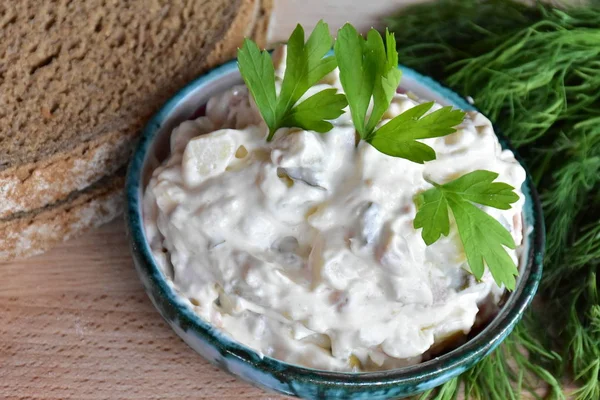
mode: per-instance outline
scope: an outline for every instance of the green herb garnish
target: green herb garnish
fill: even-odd
[[[404,112],[377,128],[389,107],[399,85],[401,72],[398,68],[398,54],[394,37],[387,29],[385,45],[381,34],[372,28],[364,39],[351,24],[347,24],[339,30],[334,49],[335,56],[326,56],[333,42],[327,24],[320,21],[305,44],[303,28],[298,24],[288,41],[286,67],[279,97],[276,96],[274,68],[269,53],[259,50],[255,43],[247,39],[238,53],[240,71],[269,129],[268,142],[279,127],[297,127],[322,133],[331,130],[333,126],[327,120],[339,117],[348,104],[358,136],[385,154],[419,163],[436,159],[434,149],[418,140],[445,136],[456,131],[455,127],[463,121],[465,113],[446,106],[426,115],[435,102],[420,104]],[[442,235],[449,235],[449,209],[454,215],[470,268],[477,279],[482,279],[486,263],[498,285],[504,284],[510,290],[514,289],[517,268],[502,246],[516,248],[511,235],[499,222],[475,206],[471,202],[507,210],[518,197],[507,184],[491,182],[499,175],[489,171],[476,171],[444,185],[438,185],[421,195],[417,203],[420,209],[415,220],[415,228],[423,228],[422,236],[428,246]],[[313,95],[302,102],[297,102],[310,88],[335,68],[339,64],[340,78],[345,94],[337,94],[335,89],[327,89]]]
[[[538,295],[540,301],[527,311],[522,321],[496,351],[470,370],[439,388],[423,394],[419,399],[454,400],[460,397],[478,400],[499,400],[529,398],[556,400],[600,400],[600,191],[600,59],[600,4],[597,0],[558,7],[538,3],[533,6],[509,0],[442,0],[408,9],[388,23],[395,32],[402,63],[446,83],[459,92],[473,97],[478,108],[488,115],[511,140],[531,171],[542,201],[547,236],[543,275]]]
[[[339,30],[334,49],[339,66],[341,82],[349,104],[353,121],[360,138],[368,142],[381,152],[391,156],[404,158],[417,163],[434,160],[435,152],[431,147],[416,140],[444,136],[455,132],[455,126],[463,121],[465,113],[448,106],[424,116],[433,106],[433,102],[421,104],[401,114],[389,121],[378,129],[376,127],[389,107],[400,81],[401,74],[398,68],[398,57],[394,36],[386,30],[386,46],[381,36],[376,30],[370,29],[365,40],[349,23]],[[372,99],[373,106],[371,113],[367,116],[369,105]]]
[[[368,33],[365,41],[352,25],[346,24],[338,33],[338,38],[335,44],[335,54],[338,61],[340,72],[340,80],[348,99],[354,124],[361,138],[365,140],[370,137],[376,125],[388,108],[400,82],[401,72],[398,68],[398,56],[393,35],[386,31],[387,49],[384,45],[381,35],[372,28]],[[372,97],[373,99],[373,108],[370,118],[366,118],[367,110]]]
[[[394,37],[386,29],[386,46],[378,32],[371,28],[365,40],[349,23],[338,31],[338,38],[335,44],[335,54],[338,60],[341,82],[347,97],[355,127],[360,137],[385,154],[406,159],[418,163],[434,160],[436,156],[433,148],[417,140],[445,136],[456,131],[455,126],[463,121],[465,113],[448,106],[425,115],[435,103],[430,102],[417,105],[392,119],[379,128],[376,128],[391,102],[399,83],[398,56]],[[489,171],[475,171],[444,185],[432,184],[436,187],[420,195],[416,203],[420,206],[414,224],[416,229],[423,228],[422,236],[428,246],[433,243],[441,236],[449,234],[449,210],[452,211],[471,271],[478,280],[482,278],[486,263],[498,285],[504,284],[509,290],[513,290],[518,272],[515,264],[502,246],[514,249],[515,245],[510,233],[495,219],[470,202],[508,210],[511,204],[519,199],[511,186],[503,183],[491,183],[498,175]],[[371,114],[367,116],[370,100],[373,104]]]
[[[269,129],[268,142],[272,139],[276,130],[282,127],[296,127],[323,133],[332,129],[333,125],[325,120],[339,118],[347,104],[344,94],[337,94],[335,89],[322,90],[297,105],[299,99],[313,86],[336,67],[335,57],[326,55],[331,48],[333,41],[326,23],[319,21],[306,43],[304,41],[304,30],[298,23],[288,42],[286,68],[279,96],[276,95],[274,66],[268,52],[259,50],[258,46],[251,40],[245,39],[243,46],[238,52],[238,61],[240,72],[256,103]]]
[[[510,209],[512,204],[519,199],[512,186],[499,182],[492,182],[498,177],[498,173],[482,170],[478,170],[462,176],[448,183],[441,185],[431,181],[434,187],[418,195],[416,201],[418,209],[414,223],[415,229],[423,228],[422,237],[427,245],[431,245],[443,235],[448,236],[450,229],[449,211],[453,215],[471,272],[477,279],[481,279],[484,273],[484,261],[498,285],[504,284],[507,289],[514,290],[515,278],[518,274],[516,265],[503,247],[514,249],[515,244],[511,235],[498,221],[472,203],[505,210]]]

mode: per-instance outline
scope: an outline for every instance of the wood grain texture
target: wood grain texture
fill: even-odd
[[[118,220],[77,240],[71,241],[43,256],[8,264],[0,264],[0,399],[232,399],[272,399],[281,397],[270,395],[210,365],[180,340],[161,318],[148,299],[135,272],[129,253],[123,223]]]

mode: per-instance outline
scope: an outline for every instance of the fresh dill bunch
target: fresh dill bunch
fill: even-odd
[[[433,4],[417,5],[406,8],[401,14],[385,19],[389,29],[395,32],[401,62],[407,66],[416,68],[430,76],[443,80],[452,72],[456,72],[457,68],[449,68],[454,62],[481,55],[502,44],[516,33],[542,20],[557,21],[568,27],[586,27],[595,28],[600,25],[600,15],[585,8],[571,8],[567,13],[539,2],[533,6],[511,0],[439,0]],[[596,6],[600,5],[600,0],[592,0]]]
[[[568,157],[569,162],[563,162],[561,166],[556,156],[552,157],[550,162],[543,160],[543,173],[548,174],[551,180],[547,189],[542,192],[541,199],[548,228],[546,258],[550,260],[561,259],[565,250],[572,251],[568,246],[569,239],[578,233],[572,229],[590,217],[581,212],[588,206],[590,195],[599,190],[600,178],[600,128],[595,133],[585,132],[574,138],[577,142],[577,146],[572,153],[568,151],[558,153],[563,157]],[[562,268],[558,269],[554,268],[555,264],[550,263],[546,269],[544,283],[548,283],[545,288],[551,290],[560,276],[563,272]],[[553,154],[552,148],[547,148],[545,154]],[[584,262],[573,264],[579,266],[588,264]],[[592,204],[600,205],[592,200]],[[553,171],[549,171],[552,167]]]
[[[570,244],[569,249],[562,254],[561,263],[567,272],[561,274],[558,267],[553,265],[552,273],[543,283],[544,292],[548,293],[548,306],[561,311],[561,315],[566,315],[566,320],[557,320],[553,329],[558,331],[565,356],[569,358],[570,364],[563,365],[563,373],[571,372],[579,387],[573,394],[576,399],[592,400],[600,398],[600,293],[598,289],[598,276],[597,272],[600,265],[600,224],[598,223],[600,207],[600,202],[596,202],[591,214],[584,211],[583,215],[596,218],[594,222],[580,228],[576,234],[576,239]],[[571,371],[567,371],[567,367],[571,367]]]
[[[521,398],[522,393],[528,393],[530,398],[539,398],[537,383],[541,380],[546,382],[550,389],[548,397],[554,400],[566,400],[561,388],[560,380],[556,377],[557,372],[552,373],[548,371],[558,371],[561,360],[561,355],[549,350],[534,337],[532,332],[541,333],[544,329],[530,318],[526,317],[505,340],[499,348],[468,371],[439,387],[428,391],[419,396],[418,400],[457,400],[461,393],[465,399],[506,400],[515,400]]]
[[[585,110],[598,104],[600,93],[596,90],[600,82],[600,29],[583,28],[569,29],[557,22],[549,20],[542,20],[520,31],[488,53],[456,62],[451,66],[459,69],[447,79],[451,86],[460,86],[468,94],[476,94],[477,106],[487,111],[490,118],[495,121],[504,121],[505,132],[516,146],[534,142],[541,137],[556,124],[574,120],[579,110]],[[554,141],[546,137],[543,141]]]
[[[526,313],[523,320],[497,350],[472,369],[441,387],[422,395],[421,399],[451,400],[463,393],[468,398],[487,400],[520,399],[523,392],[528,392],[532,398],[565,399],[563,384],[574,381],[578,389],[568,395],[578,400],[600,400],[600,300],[598,271],[600,258],[600,1],[584,7],[561,9],[539,3],[530,7],[510,0],[442,0],[435,3],[413,6],[387,22],[395,31],[401,62],[444,82],[461,93],[473,97],[476,105],[508,136],[526,161],[540,194],[547,230],[545,269],[540,288],[541,304]],[[538,380],[546,382],[549,391],[543,395],[536,389]]]

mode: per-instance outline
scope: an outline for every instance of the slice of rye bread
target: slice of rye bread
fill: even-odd
[[[204,71],[233,57],[244,36],[252,34],[259,43],[265,43],[272,0],[133,0],[129,1],[91,0],[83,2],[67,0],[0,2],[0,140],[0,219],[16,213],[34,210],[59,201],[75,191],[80,191],[105,176],[112,174],[125,164],[134,142],[145,121],[180,88]]]
[[[111,220],[122,213],[124,201],[122,190],[124,183],[124,173],[121,171],[115,175],[104,178],[81,192],[75,192],[59,203],[27,213],[19,213],[7,218],[0,219],[0,261],[6,261],[18,258],[39,254],[53,246],[91,228],[96,227]]]

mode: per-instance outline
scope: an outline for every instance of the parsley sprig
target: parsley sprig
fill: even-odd
[[[365,40],[352,25],[346,24],[339,30],[334,49],[339,66],[340,80],[348,101],[354,124],[360,138],[368,142],[381,152],[391,156],[404,158],[417,163],[435,160],[435,152],[431,147],[416,140],[444,136],[456,131],[454,127],[463,121],[465,113],[447,106],[425,115],[432,107],[434,102],[424,103],[406,111],[389,121],[378,129],[376,127],[389,107],[400,82],[401,73],[398,67],[398,55],[394,36],[386,30],[386,41],[385,45],[379,32],[371,28]],[[373,104],[371,114],[367,116],[371,99]]]
[[[300,103],[297,102],[306,92],[326,75],[336,68],[336,60],[334,56],[326,56],[332,47],[333,39],[325,22],[319,21],[306,43],[304,41],[304,30],[299,23],[288,40],[286,66],[279,96],[276,95],[274,67],[269,52],[259,50],[258,46],[251,40],[245,39],[242,48],[238,50],[238,61],[240,72],[256,103],[269,129],[267,140],[272,140],[276,130],[282,127],[297,127],[322,133],[329,131],[333,127],[329,120],[339,117],[347,105],[346,97],[342,94],[337,94],[337,89],[326,89],[315,94]]]
[[[498,177],[497,173],[484,170],[476,170],[443,185],[432,182],[433,188],[419,194],[415,199],[418,209],[414,222],[414,229],[422,228],[422,237],[426,244],[431,245],[443,235],[448,236],[450,229],[449,211],[452,214],[472,273],[477,279],[481,279],[484,273],[484,261],[498,285],[504,284],[507,289],[513,290],[515,286],[515,276],[519,275],[516,265],[503,247],[515,248],[514,240],[505,227],[475,204],[506,210],[511,208],[511,204],[519,199],[512,186],[501,182],[492,182]]]
[[[432,148],[419,140],[445,136],[456,131],[455,127],[463,121],[465,113],[447,106],[429,113],[435,102],[419,104],[381,125],[382,120],[392,101],[400,82],[401,72],[398,68],[398,55],[394,36],[386,30],[385,45],[381,35],[372,28],[364,39],[351,24],[347,24],[339,30],[334,49],[334,56],[327,55],[333,43],[327,24],[321,20],[304,43],[304,29],[298,25],[288,40],[286,66],[279,96],[276,92],[274,67],[270,55],[265,51],[261,52],[255,43],[247,39],[238,53],[239,69],[269,129],[267,141],[272,139],[277,129],[284,127],[297,127],[322,133],[329,131],[334,126],[328,121],[343,115],[345,106],[349,107],[358,136],[385,154],[419,163],[434,160],[437,156]],[[414,222],[414,229],[422,229],[422,236],[426,244],[430,245],[450,232],[450,214],[454,219],[471,272],[478,279],[482,278],[486,265],[497,283],[513,291],[518,270],[504,247],[515,249],[515,244],[510,233],[496,220],[475,204],[508,210],[519,197],[510,185],[494,181],[499,175],[491,171],[477,170],[445,184],[431,183],[434,187],[416,196],[415,200],[418,210]],[[335,88],[323,90],[299,102],[309,89],[335,68],[339,65],[340,79],[345,94],[338,94]]]

